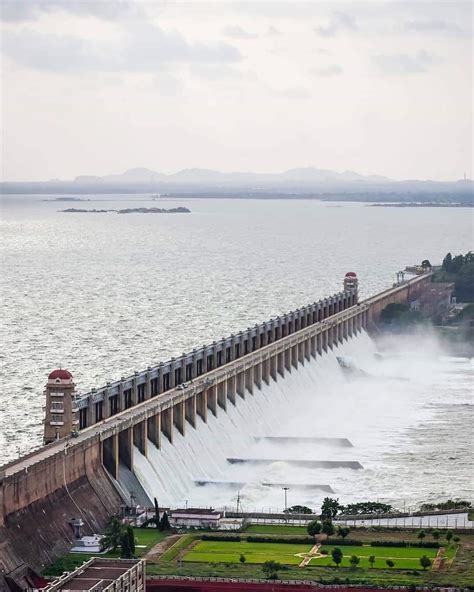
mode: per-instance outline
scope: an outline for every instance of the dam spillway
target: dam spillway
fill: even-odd
[[[357,458],[357,448],[335,446],[330,437],[313,440],[311,435],[315,430],[311,417],[317,404],[325,405],[328,384],[342,393],[347,381],[337,362],[337,354],[342,350],[348,355],[361,348],[370,352],[376,350],[367,334],[362,332],[297,369],[262,386],[238,401],[236,405],[229,405],[225,413],[220,408],[217,415],[209,413],[206,423],[198,416],[195,430],[188,430],[184,436],[177,431],[172,444],[166,437],[162,441],[162,449],[149,445],[146,457],[136,446],[134,450],[134,472],[141,487],[150,496],[156,497],[164,504],[215,505],[219,507],[232,507],[238,493],[246,509],[253,510],[263,505],[277,509],[281,504],[281,488],[287,486],[306,503],[315,505],[327,494],[338,490],[342,474],[348,481],[353,473],[362,470],[362,465]],[[317,430],[332,433],[332,426],[318,425]],[[262,434],[272,434],[275,440],[263,438]],[[321,408],[320,415],[325,416]]]

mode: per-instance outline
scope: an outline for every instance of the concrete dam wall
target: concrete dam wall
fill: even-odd
[[[83,518],[86,533],[101,530],[109,515],[118,510],[120,503],[129,503],[133,491],[137,502],[145,503],[158,493],[163,504],[183,501],[189,489],[225,473],[229,465],[240,467],[272,459],[246,457],[236,443],[268,437],[290,438],[299,435],[275,429],[275,425],[284,425],[291,416],[291,394],[302,380],[325,381],[338,366],[336,357],[351,352],[389,301],[406,302],[416,297],[431,280],[429,273],[359,303],[353,291],[346,291],[202,348],[91,392],[75,399],[72,412],[77,414],[79,434],[62,438],[0,469],[0,568],[5,576],[25,563],[39,569],[66,550],[74,537],[70,519]],[[359,468],[357,459],[311,458],[312,463],[332,463],[333,467]],[[281,475],[267,481],[266,487],[279,486],[284,480]],[[323,492],[332,491],[330,482],[313,483]],[[243,481],[236,471],[234,482]],[[297,462],[298,458],[285,458]]]

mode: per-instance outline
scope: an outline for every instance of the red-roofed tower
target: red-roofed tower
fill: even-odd
[[[73,432],[77,430],[78,422],[78,411],[75,404],[75,386],[72,375],[67,369],[56,369],[49,374],[47,382],[45,386],[46,404],[44,426],[44,443],[46,444],[69,435]]]
[[[355,296],[356,296],[355,302],[357,302],[358,294],[358,281],[357,274],[354,272],[350,271],[345,274],[344,281],[344,290],[346,291],[350,291],[355,292]]]

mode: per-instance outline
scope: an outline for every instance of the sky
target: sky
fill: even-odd
[[[271,1],[211,2],[72,0],[1,0],[1,180],[28,181],[119,173],[133,167],[145,167],[168,174],[186,168],[205,168],[226,171],[278,172],[296,167],[311,166],[339,171],[352,170],[364,174],[380,174],[396,179],[453,180],[473,175],[472,2],[446,2],[379,0],[368,2],[275,2]]]

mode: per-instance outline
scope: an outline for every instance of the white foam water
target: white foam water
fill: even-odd
[[[280,485],[289,484],[288,503],[317,507],[328,493],[311,485],[329,485],[342,502],[377,499],[407,507],[422,501],[471,496],[469,443],[459,438],[447,438],[440,442],[438,436],[446,432],[447,414],[464,422],[472,410],[472,364],[470,360],[444,357],[428,339],[415,350],[409,351],[410,343],[403,342],[403,350],[396,355],[374,356],[377,347],[364,331],[326,353],[271,382],[237,400],[236,407],[228,400],[226,412],[219,407],[216,418],[209,410],[207,423],[197,416],[195,429],[187,423],[184,437],[175,429],[173,445],[163,436],[160,451],[149,441],[148,458],[135,449],[135,472],[148,495],[167,505],[235,507],[237,494],[245,510],[283,510],[284,496]],[[347,437],[354,447],[344,448],[325,443],[257,440],[262,436]],[[361,462],[363,469],[300,467],[287,460],[324,460]],[[349,357],[367,375],[347,376],[336,361],[339,356]],[[268,464],[239,463],[229,465],[227,458],[254,459],[272,459]],[[457,458],[456,479],[449,478],[449,464],[445,457]],[[197,486],[195,480],[229,482]],[[268,488],[268,482],[279,485]]]

